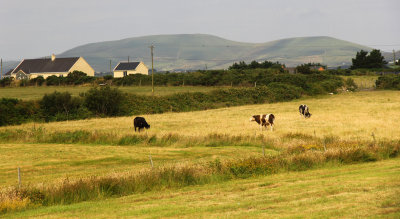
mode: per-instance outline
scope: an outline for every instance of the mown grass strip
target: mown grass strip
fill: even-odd
[[[69,204],[89,200],[100,199],[108,197],[115,197],[169,188],[178,188],[193,185],[197,185],[211,183],[216,183],[232,179],[243,178],[260,175],[267,175],[287,171],[303,171],[327,165],[336,165],[369,162],[397,157],[400,151],[400,142],[379,142],[378,144],[372,143],[365,145],[358,145],[351,147],[344,147],[339,142],[336,147],[331,146],[329,150],[325,151],[317,150],[313,149],[304,151],[295,148],[281,153],[279,155],[263,157],[253,157],[223,161],[217,160],[206,163],[194,165],[184,165],[166,166],[152,169],[144,170],[138,173],[116,175],[104,177],[91,177],[82,179],[75,181],[65,180],[60,184],[55,184],[44,187],[37,186],[17,188],[17,187],[7,189],[0,193],[0,212],[2,213],[37,206],[45,206],[61,204]]]

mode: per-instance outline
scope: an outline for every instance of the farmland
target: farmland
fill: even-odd
[[[58,185],[66,178],[73,181],[94,176],[122,176],[150,170],[150,154],[155,167],[203,165],[216,160],[227,161],[235,159],[262,157],[264,147],[266,156],[274,156],[300,147],[318,153],[306,156],[317,156],[325,141],[328,152],[340,148],[351,148],[374,144],[385,146],[383,142],[398,142],[400,130],[400,91],[366,91],[301,99],[289,102],[235,107],[193,112],[144,115],[152,128],[140,134],[133,133],[132,117],[121,117],[47,123],[28,123],[17,126],[0,127],[0,147],[0,176],[0,186],[5,187],[17,184],[16,168],[21,166],[23,186],[47,185]],[[393,215],[398,214],[399,176],[396,172],[400,161],[396,158],[375,163],[344,166],[336,162],[312,166],[305,172],[287,172],[283,170],[266,177],[258,175],[248,179],[218,180],[202,185],[179,188],[164,186],[162,190],[103,200],[83,202],[66,206],[43,207],[15,214],[9,213],[5,216],[14,217],[35,216],[64,217],[82,215],[97,217],[113,217],[116,209],[120,210],[120,216],[158,217],[163,216],[203,217],[209,215],[216,217],[227,215],[242,217],[247,213],[259,217],[276,215],[286,217],[314,215],[320,217],[338,215],[345,217],[386,214]],[[256,123],[249,122],[249,116],[261,113],[274,113],[276,117],[275,131],[260,131]],[[310,119],[301,118],[296,109],[302,102],[310,107],[312,115]],[[195,210],[183,209],[187,202],[191,202]],[[170,203],[171,208],[165,209],[161,203]],[[306,211],[299,211],[300,206],[309,206]],[[192,198],[187,199],[186,194],[191,194]],[[322,206],[326,201],[330,206]],[[263,200],[272,200],[265,204]],[[180,211],[184,215],[175,215]],[[77,139],[68,143],[71,138]],[[133,202],[136,207],[131,208]]]
[[[152,218],[156,217],[209,218],[242,217],[263,218],[288,218],[299,217],[304,218],[315,217],[319,218],[330,217],[342,217],[346,218],[365,217],[373,217],[396,218],[400,217],[400,159],[396,159],[380,162],[336,167],[330,167],[303,172],[295,172],[278,174],[270,176],[230,181],[224,183],[198,186],[191,186],[186,188],[151,192],[123,197],[97,201],[91,201],[69,205],[65,205],[29,210],[11,215],[6,215],[10,218],[34,217],[57,218],[72,218],[76,217],[95,218],[135,217]]]

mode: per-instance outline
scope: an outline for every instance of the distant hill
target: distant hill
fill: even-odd
[[[362,49],[367,50],[371,50],[372,48],[326,36],[292,38],[273,41],[265,43],[246,43],[233,41],[210,35],[200,34],[180,34],[176,35],[160,35],[137,37],[119,40],[86,44],[69,50],[56,56],[60,57],[83,56],[88,62],[94,68],[96,72],[106,72],[110,71],[110,59],[112,62],[112,69],[120,61],[127,61],[129,55],[130,61],[143,61],[150,69],[151,65],[151,59],[149,46],[153,43],[155,47],[154,50],[154,68],[158,70],[182,70],[215,69],[226,68],[234,62],[255,60],[260,61],[278,61],[289,66],[295,66],[302,63],[311,62],[319,62],[330,66],[351,65],[351,58],[355,57],[356,52]]]
[[[391,62],[393,61],[393,52],[383,52],[382,54],[384,57],[386,61]],[[400,49],[399,51],[395,51],[395,56],[396,60],[399,60],[400,58]]]
[[[129,55],[131,61],[143,61],[147,66],[151,67],[151,59],[149,46],[153,43],[155,47],[154,52],[154,67],[158,70],[170,70],[209,69],[226,68],[234,62],[255,60],[262,61],[266,60],[283,62],[288,66],[295,66],[302,63],[309,62],[319,62],[333,66],[337,66],[345,64],[351,64],[351,60],[360,49],[371,50],[371,48],[364,46],[326,36],[314,37],[302,37],[285,39],[264,43],[246,43],[233,41],[210,35],[200,34],[181,34],[177,35],[159,35],[129,38],[115,41],[111,41],[87,44],[69,50],[59,55],[60,57],[77,56],[83,56],[94,68],[98,72],[104,72],[109,71],[109,60],[112,60],[112,69],[118,61],[127,61]]]

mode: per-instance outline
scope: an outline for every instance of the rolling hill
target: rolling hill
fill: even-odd
[[[129,38],[120,40],[92,43],[76,47],[59,54],[58,57],[83,56],[88,62],[94,68],[96,72],[106,72],[110,71],[110,59],[112,69],[120,61],[127,61],[129,55],[130,61],[143,61],[147,66],[151,67],[151,59],[149,46],[154,43],[154,65],[155,69],[160,70],[178,71],[204,69],[217,69],[226,68],[234,62],[243,61],[250,61],[254,60],[261,61],[267,60],[272,61],[278,61],[289,66],[295,66],[302,63],[313,62],[319,62],[331,66],[350,65],[357,51],[362,49],[367,50],[371,50],[371,48],[350,42],[326,36],[306,37],[301,37],[284,39],[263,43],[246,43],[233,41],[221,38],[216,36],[203,34],[180,34],[176,35],[157,35]],[[7,69],[13,67],[16,62],[6,62]]]
[[[314,37],[302,37],[285,39],[264,43],[246,43],[233,41],[210,35],[200,34],[181,34],[177,35],[159,35],[129,38],[120,40],[87,44],[69,50],[59,55],[60,57],[77,56],[82,56],[99,72],[105,72],[110,70],[110,60],[112,60],[112,69],[118,61],[126,61],[129,55],[131,61],[136,60],[144,61],[146,65],[151,66],[151,59],[149,46],[153,43],[155,47],[154,52],[154,65],[157,70],[172,70],[207,69],[225,68],[229,66],[234,62],[255,60],[262,61],[266,60],[283,62],[288,66],[294,66],[301,63],[310,62],[319,62],[333,66],[341,65],[344,63],[349,64],[357,51],[362,49],[367,50],[371,50],[371,48],[326,36]]]

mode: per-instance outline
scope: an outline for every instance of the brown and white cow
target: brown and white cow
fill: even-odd
[[[262,129],[262,128],[264,125],[266,129],[270,124],[271,128],[271,131],[273,131],[273,129],[275,117],[273,114],[264,114],[260,115],[253,115],[250,119],[250,121],[256,121],[260,126],[261,131]]]

